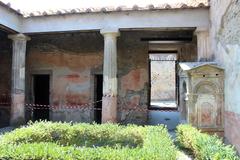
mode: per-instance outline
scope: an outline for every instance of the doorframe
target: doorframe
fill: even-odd
[[[149,81],[148,98],[148,109],[151,110],[166,110],[163,108],[159,108],[151,107],[151,86],[152,88],[151,79],[151,63],[153,61],[149,58],[150,54],[175,54],[176,56],[176,60],[165,60],[167,61],[171,61],[175,62],[175,93],[175,97],[176,105],[178,105],[174,108],[167,108],[165,109],[170,110],[177,111],[179,108],[179,84],[178,71],[179,55],[179,50],[177,49],[175,50],[165,50],[149,51],[148,54],[148,75]]]
[[[104,80],[103,74],[99,73],[93,75],[94,77],[94,81],[93,85],[94,91],[94,96],[93,101],[96,102],[97,100],[97,86],[98,82],[97,84],[98,80],[97,77],[101,75],[102,77],[102,84],[103,82],[103,78]],[[95,121],[95,111],[94,109],[93,117],[93,121]],[[96,106],[95,102],[93,107],[95,108],[95,104]],[[102,116],[102,109],[101,111],[101,118]],[[101,122],[99,123],[102,123],[102,119]],[[103,87],[103,83],[102,86]],[[103,90],[103,88],[101,89]]]
[[[90,92],[91,102],[95,102],[95,91],[96,93],[95,88],[95,82],[96,84],[95,79],[95,75],[103,75],[102,67],[98,67],[100,68],[95,68],[91,70],[90,75]],[[90,114],[90,119],[93,123],[94,121],[94,109]]]
[[[53,82],[53,71],[51,70],[32,70],[29,75],[29,84],[30,84],[28,89],[29,91],[29,102],[30,104],[34,103],[34,75],[49,75],[49,105],[52,105],[53,104],[52,100]],[[52,114],[53,114],[51,109],[49,109],[49,120],[52,120]],[[31,120],[33,119],[32,115],[30,116]]]

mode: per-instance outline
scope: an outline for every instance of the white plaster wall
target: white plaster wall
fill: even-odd
[[[212,46],[212,51],[214,54],[217,62],[223,66],[225,70],[225,97],[224,128],[224,133],[226,138],[226,142],[229,142],[235,146],[239,153],[240,153],[240,117],[240,0],[211,0],[210,19],[211,17],[211,29],[210,33]]]
[[[210,37],[212,41],[212,45],[211,49],[213,53],[216,53],[216,45],[218,34],[219,31],[221,27],[221,23],[222,19],[223,16],[226,11],[226,10],[229,5],[231,0],[211,0],[210,6],[211,4],[210,11]]]
[[[225,110],[234,112],[240,114],[240,32],[240,15],[239,11],[240,5],[236,0],[212,0],[211,3],[210,15],[211,21],[211,30],[210,32],[212,47],[211,49],[215,56],[217,62],[221,64],[225,69]]]

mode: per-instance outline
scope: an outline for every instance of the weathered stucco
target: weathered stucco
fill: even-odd
[[[98,31],[94,32],[55,33],[49,34],[29,35],[31,38],[27,45],[26,66],[26,103],[33,103],[32,82],[32,75],[39,74],[50,74],[50,105],[54,107],[50,112],[50,119],[56,121],[63,121],[92,122],[94,118],[93,108],[93,104],[88,105],[87,109],[79,108],[60,108],[67,106],[74,106],[94,102],[95,96],[95,85],[94,75],[99,74],[103,74],[103,54],[104,40],[102,35]],[[118,39],[117,44],[117,67],[118,89],[118,113],[118,122],[123,123],[129,123],[146,124],[148,119],[148,113],[147,109],[149,104],[149,63],[148,54],[149,50],[161,50],[173,48],[178,51],[179,61],[191,61],[196,59],[196,45],[195,41],[184,44],[164,44],[151,47],[144,38],[173,37],[192,36],[192,31],[128,31],[121,31],[121,35]],[[10,94],[11,64],[11,41],[6,38],[0,43],[9,43],[9,47],[8,51],[0,56],[7,56],[1,60],[4,70],[0,70],[5,74],[6,72],[9,79],[0,84],[3,87],[9,86],[7,90]],[[27,120],[31,119],[31,113],[28,107],[26,107],[26,116]],[[5,90],[2,87],[1,92]]]
[[[185,93],[179,96],[185,98],[180,98],[180,105],[179,107],[181,115],[182,120],[187,120],[187,122],[199,128],[203,131],[210,132],[217,132],[222,135],[223,129],[223,108],[224,104],[223,100],[224,78],[224,73],[223,69],[216,65],[204,63],[195,62],[197,63],[181,63],[180,66],[181,67],[180,76],[181,86],[185,81],[186,87],[180,87],[185,89]]]
[[[28,102],[32,104],[31,91],[31,74],[36,74],[47,72],[51,74],[51,79],[50,104],[58,106],[71,105],[79,105],[89,103],[94,101],[94,74],[102,74],[103,62],[103,36],[98,32],[84,32],[82,33],[56,34],[42,35],[33,35],[31,41],[29,42],[27,56],[27,79]],[[137,31],[123,31],[117,41],[117,67],[118,89],[118,122],[123,123],[129,123],[146,124],[148,117],[147,109],[148,105],[149,81],[149,62],[148,57],[149,45],[147,41],[143,41],[142,38],[147,37],[153,37],[162,36],[163,32],[157,32],[147,31],[143,32]],[[93,121],[93,114],[92,110],[86,110],[76,109],[74,113],[73,109],[68,109],[54,109],[50,114],[52,120],[68,120],[89,122]],[[179,52],[180,61],[188,61],[196,58],[196,45],[190,44],[183,44],[176,47]],[[92,109],[93,105],[88,106]]]
[[[39,73],[46,71],[50,71],[51,75],[50,100],[50,104],[58,107],[65,106],[81,105],[92,102],[94,98],[92,93],[94,85],[92,80],[96,70],[102,72],[103,55],[102,36],[95,33],[82,33],[80,34],[67,34],[53,35],[33,36],[29,46],[27,58],[27,63],[29,84],[31,79],[30,74]],[[54,109],[51,113],[51,119],[54,120],[90,122],[92,121],[92,110],[89,110],[93,105],[91,104],[88,110],[66,108],[62,109]],[[31,96],[31,92],[27,95]],[[31,101],[31,97],[29,97],[29,101]],[[29,93],[32,90],[28,89]]]
[[[240,82],[239,84],[240,78],[239,74],[240,72],[240,64],[239,66],[240,58],[240,26],[240,2],[236,0],[212,0],[211,3],[210,15],[211,23],[211,37],[212,51],[215,55],[217,63],[218,61],[225,69],[225,112],[226,110],[225,117],[225,135],[228,141],[235,145],[239,152],[240,150],[239,142],[240,140],[238,127],[240,123],[239,119],[240,115],[240,96],[239,92],[240,88]]]
[[[118,74],[119,82],[118,80],[119,91],[119,95],[118,99],[119,105],[119,110],[122,110],[118,113],[119,115],[119,121],[122,123],[132,123],[145,124],[147,121],[147,112],[144,111],[144,109],[147,109],[147,105],[148,99],[147,95],[148,89],[147,90],[148,82],[148,47],[147,42],[141,41],[141,37],[144,36],[144,33],[138,32],[123,32],[119,38],[118,49]]]
[[[66,105],[79,105],[91,102],[93,102],[94,96],[94,87],[93,76],[95,73],[102,74],[103,56],[103,37],[98,33],[77,33],[73,34],[51,35],[45,35],[33,36],[29,45],[27,57],[28,80],[28,84],[30,84],[30,74],[39,73],[46,71],[50,71],[52,76],[51,83],[51,104],[59,106]],[[148,48],[146,42],[140,41],[140,36],[135,36],[135,38],[128,37],[129,34],[125,34],[123,33],[118,41],[118,84],[119,88],[118,99],[118,121],[124,123],[146,123],[147,119],[147,113],[137,109],[140,108],[147,108],[148,57]],[[73,109],[56,109],[51,112],[52,120],[67,120],[91,122],[93,119],[92,111],[78,111],[72,112]],[[28,89],[29,101],[31,101],[31,96],[30,89]],[[132,117],[128,115],[132,113]],[[129,108],[134,110],[129,111]],[[89,107],[92,108],[93,104]]]
[[[119,38],[118,49],[118,66],[119,88],[119,108],[121,109],[128,108],[128,110],[124,110],[121,112],[119,112],[119,121],[123,123],[135,123],[142,124],[146,123],[149,119],[154,119],[153,114],[149,114],[150,110],[146,110],[149,104],[149,82],[150,84],[149,75],[149,56],[148,51],[174,50],[178,52],[178,61],[193,61],[197,59],[196,48],[196,42],[194,37],[192,42],[185,43],[179,44],[148,44],[148,42],[141,39],[147,38],[170,37],[192,36],[192,31],[173,32],[165,31],[159,32],[147,31],[149,32],[133,31],[129,31],[127,32],[123,32]],[[137,107],[137,109],[133,108]]]

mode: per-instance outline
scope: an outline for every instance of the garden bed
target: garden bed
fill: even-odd
[[[177,143],[179,143],[183,148],[187,149],[193,153],[196,158],[196,159],[201,160],[240,160],[240,159],[237,155],[236,151],[233,146],[229,145],[225,145],[221,139],[216,135],[209,135],[205,133],[201,133],[200,131],[193,127],[189,125],[179,125],[177,128],[177,134],[176,132],[177,139]]]
[[[102,160],[115,159],[123,160],[128,159],[135,160],[155,160],[153,159],[162,160],[175,160],[176,158],[177,151],[165,127],[163,126],[147,126],[145,127],[133,125],[124,126],[120,125],[108,124],[99,125],[95,124],[83,124],[85,123],[77,124],[63,123],[41,122],[30,124],[26,127],[20,128],[13,131],[2,136],[0,140],[0,159],[60,159],[64,160],[67,159],[71,160],[84,159],[98,159]]]

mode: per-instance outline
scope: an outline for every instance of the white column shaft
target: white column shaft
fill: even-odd
[[[10,35],[9,38],[13,40],[12,46],[13,50],[12,57],[12,75],[11,94],[11,117],[10,121],[11,125],[17,125],[24,124],[25,122],[25,72],[25,64],[26,50],[26,46],[27,40],[30,40],[30,38],[22,34],[17,34],[15,35]]]
[[[117,95],[117,51],[116,40],[116,36],[114,36],[110,34],[106,34],[104,37],[104,63],[103,74],[104,78],[103,91],[103,95],[106,96],[108,95],[115,96]]]
[[[111,123],[117,122],[117,37],[119,34],[118,29],[117,31],[101,30],[101,34],[103,34],[104,38],[104,58],[103,75],[104,79],[103,80],[103,88],[102,117],[102,122],[104,123],[109,122],[113,122]]]

